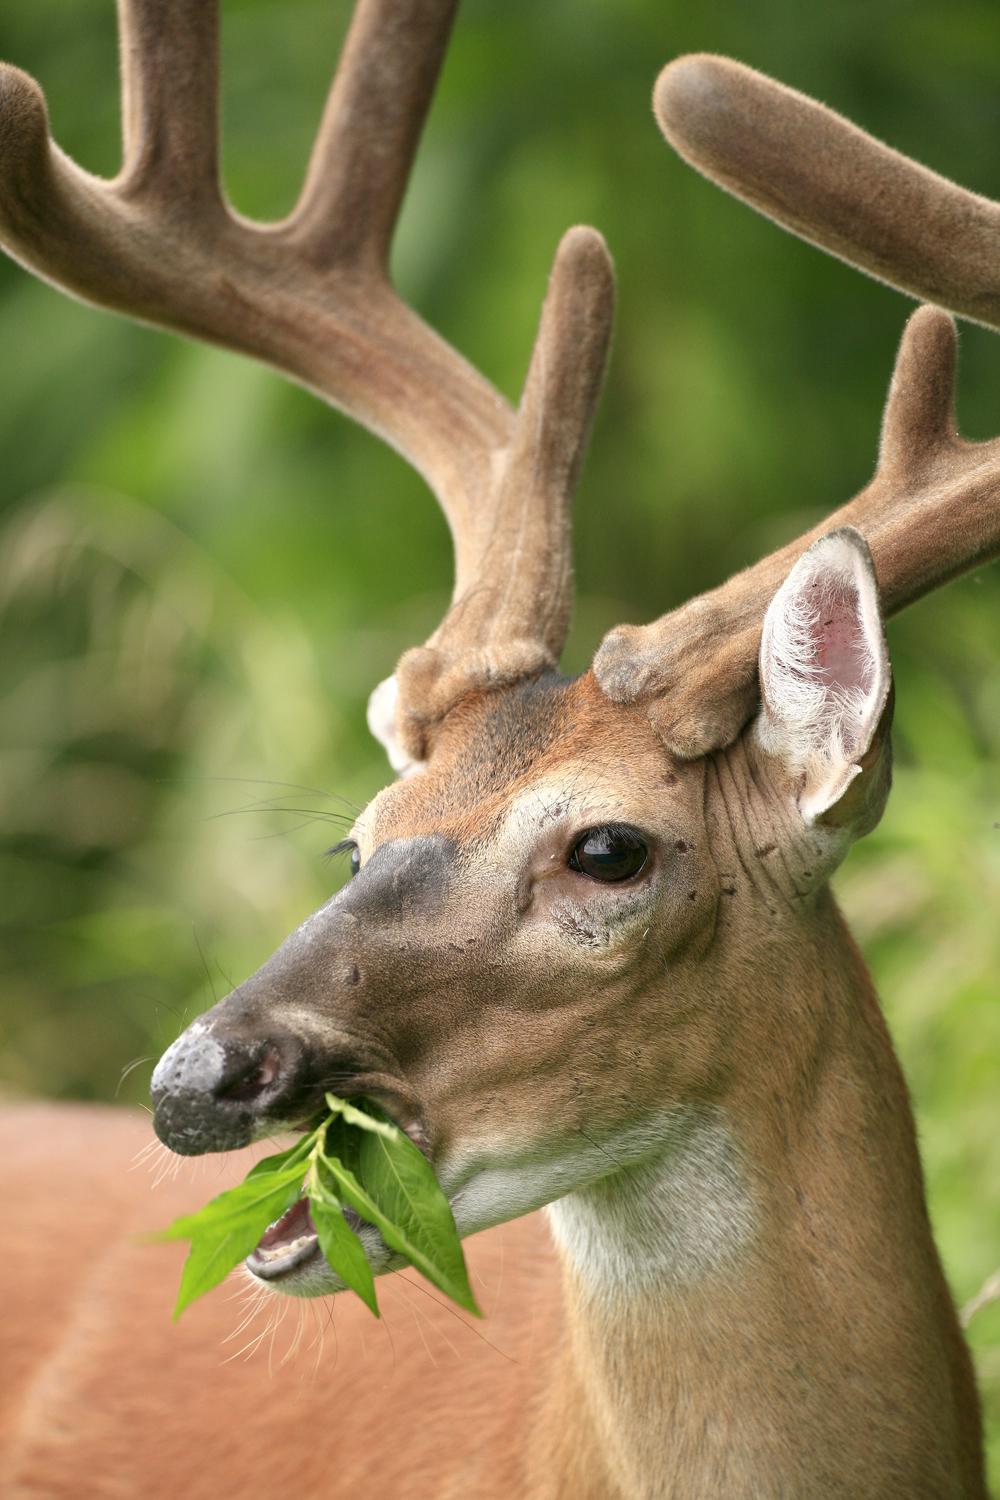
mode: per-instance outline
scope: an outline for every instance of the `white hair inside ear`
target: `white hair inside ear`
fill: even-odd
[[[395,674],[379,683],[370,696],[367,708],[367,722],[371,733],[386,750],[391,767],[399,775],[405,777],[423,769],[424,762],[414,761],[400,745],[397,728],[398,686]]]
[[[832,807],[862,770],[861,761],[872,745],[889,693],[891,678],[873,563],[866,541],[855,528],[842,528],[818,540],[803,554],[772,601],[764,621],[759,664],[762,705],[755,732],[762,750],[780,759],[789,773],[800,781],[798,806],[807,825]]]

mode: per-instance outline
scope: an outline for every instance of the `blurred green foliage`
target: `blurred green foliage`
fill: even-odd
[[[363,726],[367,692],[440,617],[451,581],[446,530],[420,480],[370,437],[262,368],[81,307],[0,261],[0,692],[3,1073],[9,1089],[63,1096],[144,1099],[151,1059],[196,1012],[251,969],[346,873],[321,855],[387,773]],[[396,241],[395,274],[404,294],[510,396],[518,392],[553,249],[567,223],[594,222],[610,239],[622,293],[612,369],[577,507],[578,610],[566,665],[579,670],[612,622],[650,618],[789,537],[862,486],[873,466],[881,402],[907,306],[902,298],[780,232],[696,177],[663,146],[649,114],[648,94],[659,65],[686,49],[726,51],[828,101],[898,147],[983,192],[1000,194],[1000,18],[990,1],[852,0],[830,7],[667,4],[659,0],[466,0]],[[960,1303],[1000,1264],[1000,578],[995,566],[950,587],[889,626],[898,692],[896,789],[882,827],[854,853],[836,884],[880,987],[915,1097],[937,1235]],[[293,201],[348,6],[314,0],[228,0],[224,28],[225,174],[232,201],[251,216],[280,217]],[[57,139],[90,169],[113,174],[118,155],[114,14],[109,0],[7,0],[0,23],[0,51],[44,82]],[[1000,341],[970,327],[963,332],[960,416],[970,438],[1000,430]],[[994,1475],[1000,1479],[1000,1303],[971,1325],[988,1410]]]

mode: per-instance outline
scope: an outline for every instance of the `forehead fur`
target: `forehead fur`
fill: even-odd
[[[624,757],[644,759],[653,778],[672,780],[669,759],[643,711],[609,702],[589,672],[579,679],[566,679],[550,674],[494,692],[470,695],[449,714],[436,733],[427,769],[391,787],[377,799],[368,831],[373,840],[439,831],[464,842],[492,833],[513,799],[536,781],[552,774],[564,763],[591,764],[596,772],[619,765]]]

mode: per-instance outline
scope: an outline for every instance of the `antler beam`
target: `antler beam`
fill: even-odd
[[[734,739],[757,706],[756,666],[762,619],[769,600],[799,555],[818,537],[845,524],[861,529],[871,548],[887,614],[895,612],[951,577],[1000,555],[1000,440],[968,444],[956,432],[953,408],[956,333],[951,318],[931,307],[912,315],[902,341],[885,411],[877,474],[865,489],[816,528],[725,584],[644,627],[622,626],[608,634],[593,667],[604,692],[618,702],[644,702],[671,749],[690,758],[720,747]],[[715,57],[689,57],[668,65],[656,86],[655,107],[662,130],[681,155],[714,181],[816,244],[895,285],[1000,328],[1000,206],[967,192],[884,146],[826,108],[737,63]]]
[[[613,300],[610,260],[596,231],[574,230],[561,246],[522,409],[517,415],[492,386],[397,297],[387,275],[389,245],[458,0],[358,0],[298,203],[284,222],[256,225],[230,211],[218,182],[217,103],[217,5],[214,0],[119,0],[125,164],[115,180],[100,180],[78,167],[51,141],[43,95],[34,81],[13,67],[0,67],[0,242],[29,269],[87,301],[252,355],[298,380],[396,447],[430,483],[450,524],[456,553],[455,605],[418,664],[410,662],[398,712],[415,756],[428,727],[462,691],[556,663],[568,620],[568,501],[603,372]]]

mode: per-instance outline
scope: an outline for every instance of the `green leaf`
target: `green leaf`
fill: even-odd
[[[397,1126],[379,1111],[375,1113],[377,1107],[369,1102],[368,1110],[359,1109],[348,1101],[339,1099],[336,1095],[328,1093],[324,1096],[332,1115],[341,1117],[347,1124],[357,1126],[366,1131],[383,1135],[386,1139],[395,1140],[404,1135]]]
[[[259,1217],[268,1201],[287,1185],[294,1183],[301,1186],[305,1176],[305,1163],[290,1165],[272,1174],[256,1175],[255,1168],[241,1184],[218,1195],[197,1212],[179,1217],[163,1230],[157,1231],[149,1238],[158,1241],[186,1239],[211,1231],[217,1227],[227,1233],[231,1220],[249,1215]],[[264,1228],[281,1214],[276,1214],[264,1221]]]
[[[314,1181],[309,1190],[310,1214],[317,1233],[321,1250],[327,1261],[348,1287],[358,1294],[377,1318],[379,1313],[373,1275],[359,1238],[343,1217],[342,1204],[335,1194]]]
[[[303,1137],[291,1147],[284,1151],[261,1159],[248,1172],[245,1181],[278,1172],[298,1161],[302,1162],[304,1171],[310,1147],[314,1144],[317,1131],[313,1131]]]
[[[344,1202],[379,1230],[388,1246],[405,1256],[426,1277],[460,1305],[479,1315],[470,1287],[461,1244],[448,1203],[427,1160],[376,1104],[366,1100],[364,1109],[327,1094],[330,1115],[291,1147],[257,1162],[241,1185],[221,1194],[196,1213],[183,1216],[149,1238],[160,1240],[191,1239],[191,1249],[184,1267],[174,1315],[176,1319],[190,1302],[216,1285],[255,1248],[265,1230],[305,1193],[322,1254],[340,1278],[379,1316],[373,1276],[360,1240],[343,1217]]]
[[[401,1131],[391,1141],[382,1133],[349,1134],[344,1122],[329,1128],[320,1160],[335,1181],[338,1193],[361,1216],[377,1227],[388,1245],[402,1254],[439,1289],[473,1314],[481,1315],[471,1292],[461,1244],[449,1205],[426,1158]]]
[[[250,1177],[239,1186],[218,1196],[197,1213],[179,1218],[154,1237],[161,1240],[191,1238],[192,1246],[184,1266],[173,1316],[176,1320],[192,1301],[221,1282],[229,1272],[255,1248],[265,1230],[300,1198],[304,1172],[302,1162],[276,1172]]]

